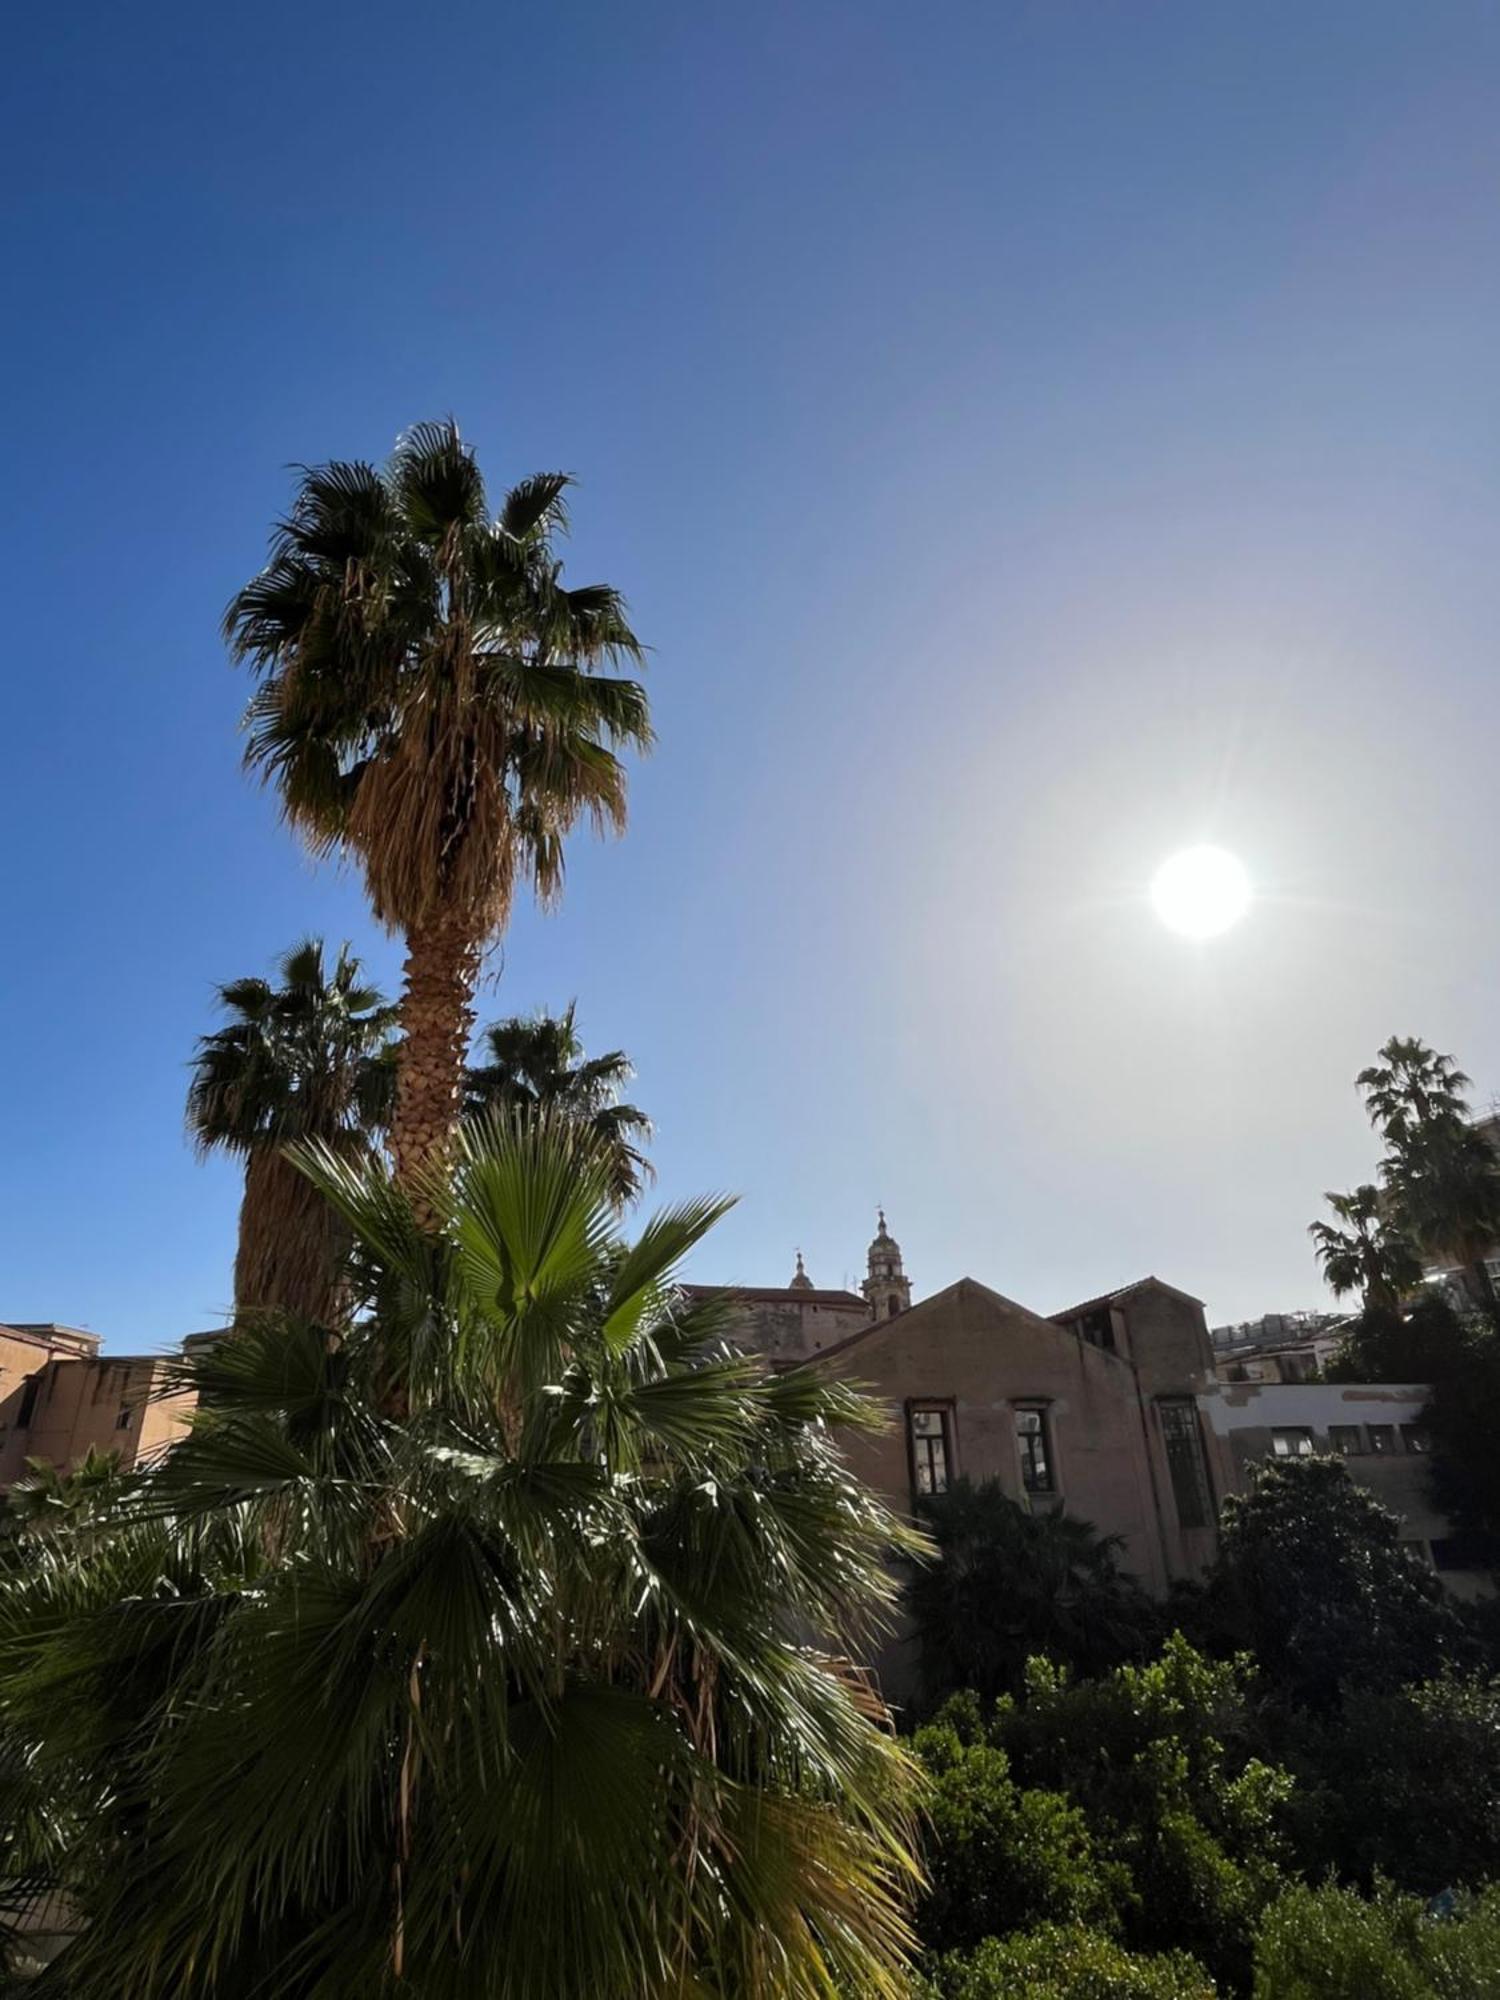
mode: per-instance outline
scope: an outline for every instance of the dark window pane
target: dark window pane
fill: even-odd
[[[1020,1409],[1015,1414],[1015,1427],[1023,1484],[1027,1492],[1052,1492],[1054,1487],[1044,1413],[1036,1409]]]
[[[1391,1454],[1395,1448],[1393,1427],[1386,1425],[1370,1425],[1368,1429],[1369,1450],[1373,1455]]]
[[[1176,1401],[1161,1404],[1160,1413],[1167,1458],[1179,1523],[1185,1530],[1208,1526],[1212,1511],[1212,1502],[1196,1407],[1189,1401]]]
[[[1363,1453],[1363,1439],[1361,1429],[1358,1425],[1334,1425],[1329,1427],[1328,1438],[1330,1451],[1344,1457],[1359,1455]]]

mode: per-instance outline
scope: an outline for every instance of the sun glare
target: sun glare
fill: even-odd
[[[1151,884],[1151,900],[1158,915],[1169,928],[1191,938],[1209,938],[1230,929],[1244,914],[1252,898],[1251,884],[1243,866],[1234,856],[1215,846],[1202,845],[1179,851],[1162,863]]]

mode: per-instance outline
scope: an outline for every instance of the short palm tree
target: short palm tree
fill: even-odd
[[[1359,1292],[1367,1309],[1396,1312],[1405,1297],[1422,1282],[1422,1259],[1405,1233],[1391,1222],[1391,1204],[1373,1184],[1362,1184],[1347,1195],[1328,1191],[1324,1197],[1338,1222],[1317,1221],[1308,1226],[1325,1281],[1337,1297]]]
[[[219,1002],[233,1017],[227,1026],[199,1040],[186,1107],[189,1130],[200,1152],[229,1151],[246,1162],[233,1283],[236,1310],[286,1309],[317,1321],[335,1315],[348,1230],[311,1181],[285,1157],[288,1144],[318,1140],[350,1156],[361,1156],[388,1120],[393,1077],[388,1051],[394,1012],[364,979],[359,961],[344,944],[329,969],[321,939],[308,939],[283,956],[274,983],[257,977],[238,980],[218,988]]]
[[[0,1718],[74,1817],[61,1877],[83,1926],[53,1969],[67,2000],[172,1994],[174,2000],[768,2000],[905,1994],[915,1778],[868,1687],[846,1662],[890,1601],[884,1556],[913,1539],[843,1468],[834,1427],[872,1422],[869,1404],[807,1370],[778,1376],[722,1345],[723,1307],[683,1298],[675,1269],[725,1204],[687,1202],[620,1239],[605,1166],[587,1133],[546,1118],[468,1127],[423,1190],[440,1223],[433,1233],[385,1170],[318,1152],[317,1181],[361,1237],[368,1306],[338,1343],[308,1324],[255,1324],[190,1364],[204,1400],[191,1435],[71,1541],[55,1524],[30,1563],[0,1574]]]
[[[480,1041],[486,1060],[468,1069],[464,1109],[471,1118],[498,1109],[529,1116],[548,1110],[583,1125],[598,1140],[609,1162],[612,1191],[620,1206],[634,1199],[653,1172],[636,1142],[650,1136],[651,1122],[639,1108],[620,1100],[635,1071],[624,1051],[615,1050],[594,1058],[587,1057],[576,1026],[576,1003],[571,1002],[560,1016],[513,1017],[488,1027]]]
[[[415,1185],[425,1164],[446,1149],[457,1127],[480,953],[505,927],[518,881],[528,878],[544,902],[561,893],[565,834],[584,816],[600,830],[624,826],[627,782],[617,751],[651,742],[646,696],[638,682],[599,669],[643,656],[617,591],[605,585],[565,588],[554,543],[566,527],[564,474],[538,474],[512,488],[492,515],[475,457],[451,422],[419,425],[403,436],[387,468],[338,461],[305,472],[265,569],[232,600],[225,621],[233,652],[261,677],[247,716],[247,762],[279,788],[284,812],[317,852],[342,851],[358,859],[377,919],[407,940],[397,1098],[390,1138],[397,1171]]]

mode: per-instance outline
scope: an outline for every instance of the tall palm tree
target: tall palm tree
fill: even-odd
[[[1308,1226],[1325,1280],[1337,1297],[1360,1291],[1367,1309],[1396,1312],[1404,1298],[1422,1282],[1422,1262],[1408,1236],[1391,1221],[1391,1204],[1373,1184],[1362,1184],[1346,1195],[1328,1191],[1323,1197],[1337,1218],[1336,1224],[1319,1220]]]
[[[1384,1162],[1384,1178],[1398,1212],[1416,1242],[1434,1260],[1462,1271],[1465,1288],[1477,1305],[1494,1307],[1497,1299],[1488,1261],[1500,1243],[1500,1169],[1487,1138],[1470,1125],[1417,1127]]]
[[[651,1123],[646,1114],[620,1097],[635,1072],[629,1058],[619,1049],[588,1059],[576,1026],[576,1002],[571,1002],[561,1015],[516,1016],[488,1027],[480,1044],[488,1060],[468,1069],[464,1109],[471,1118],[500,1108],[527,1116],[550,1110],[582,1125],[598,1141],[607,1160],[614,1199],[621,1206],[634,1199],[653,1171],[635,1142],[650,1137]]]
[[[69,2000],[170,1993],[177,2000],[695,2000],[794,2000],[838,1992],[885,2000],[907,1992],[915,1775],[867,1686],[842,1659],[891,1602],[885,1555],[915,1540],[843,1467],[831,1427],[879,1421],[859,1396],[806,1370],[778,1376],[723,1345],[723,1305],[683,1302],[675,1271],[725,1204],[686,1202],[622,1242],[598,1150],[577,1128],[543,1118],[471,1126],[426,1189],[440,1222],[433,1234],[386,1171],[318,1152],[317,1181],[362,1238],[370,1296],[338,1344],[313,1327],[252,1327],[189,1364],[203,1403],[191,1434],[71,1541],[57,1523],[31,1562],[0,1569],[0,1725],[34,1746],[38,1778],[70,1807],[62,1881],[84,1924],[55,1967]]]
[[[1379,1062],[1363,1070],[1356,1079],[1373,1126],[1394,1147],[1420,1128],[1466,1123],[1468,1115],[1467,1093],[1472,1083],[1450,1056],[1436,1052],[1416,1037],[1391,1037],[1379,1052]]]
[[[392,1149],[398,1174],[417,1187],[423,1166],[446,1150],[456,1129],[481,951],[506,926],[517,882],[528,878],[544,903],[561,894],[565,835],[585,815],[599,831],[624,827],[626,776],[616,751],[651,743],[646,697],[639,683],[598,669],[643,657],[618,592],[605,584],[565,589],[555,543],[566,527],[565,474],[537,474],[512,488],[492,515],[476,459],[452,422],[419,425],[404,435],[386,469],[338,461],[303,472],[290,512],[274,534],[269,565],[234,598],[225,617],[231,650],[260,676],[247,716],[247,762],[279,788],[284,812],[316,852],[343,851],[358,859],[377,918],[407,941]]]
[[[240,979],[218,988],[219,1003],[233,1016],[228,1025],[199,1041],[187,1101],[188,1128],[201,1155],[222,1149],[245,1159],[245,1175],[234,1276],[236,1310],[279,1308],[322,1321],[336,1315],[348,1229],[307,1177],[286,1157],[286,1146],[317,1140],[358,1158],[388,1121],[393,1078],[388,1049],[395,1013],[363,978],[359,960],[343,944],[331,969],[325,965],[323,941],[309,938],[281,958],[275,983],[259,978]]]

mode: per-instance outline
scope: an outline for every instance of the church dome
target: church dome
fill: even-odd
[[[800,1250],[796,1254],[796,1267],[794,1276],[790,1283],[789,1289],[800,1291],[810,1291],[814,1289],[813,1283],[806,1272],[802,1254]]]
[[[889,1255],[893,1254],[899,1259],[901,1246],[889,1235],[883,1208],[878,1211],[878,1230],[869,1247],[869,1254],[872,1258],[878,1253]]]

